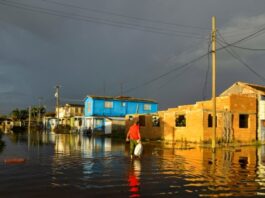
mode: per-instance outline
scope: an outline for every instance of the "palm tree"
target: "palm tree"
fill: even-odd
[[[17,108],[15,109],[11,112],[11,116],[13,120],[19,120],[20,118],[20,110]]]

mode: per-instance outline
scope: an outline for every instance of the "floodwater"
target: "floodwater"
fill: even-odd
[[[40,132],[18,134],[5,134],[2,138],[6,145],[0,152],[0,197],[94,197],[220,197],[265,196],[265,146],[256,147],[252,146],[235,148],[225,148],[219,149],[213,154],[208,148],[194,147],[187,145],[167,145],[160,142],[153,143],[149,142],[144,143],[144,152],[141,159],[130,160],[128,156],[129,145],[121,141],[100,137],[89,137],[77,134],[57,134]],[[26,162],[9,164],[3,161],[12,158],[25,158]]]

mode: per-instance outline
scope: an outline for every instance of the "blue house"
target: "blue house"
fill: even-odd
[[[85,99],[84,109],[85,125],[84,127],[87,129],[90,127],[93,131],[100,131],[106,134],[110,134],[114,125],[125,125],[125,116],[128,114],[145,114],[154,113],[158,111],[158,104],[153,100],[142,99],[122,96],[117,97],[95,96],[87,96]]]

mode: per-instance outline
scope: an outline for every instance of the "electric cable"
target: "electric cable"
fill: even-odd
[[[191,64],[203,58],[212,52],[208,52],[208,53],[202,55],[196,58],[185,64],[180,66],[154,78],[149,80],[150,81],[146,81],[142,84],[135,87],[131,88],[127,90],[126,91],[126,92],[130,92],[135,90],[141,87],[143,87],[151,83],[168,75],[172,72],[174,72]],[[240,43],[249,39],[253,39],[259,33],[263,33],[261,32],[265,31],[265,27],[264,27],[252,33],[251,34],[244,37],[232,43],[233,44],[235,44]],[[257,72],[247,65],[244,61],[240,60],[237,57],[238,61],[239,61],[251,71],[256,75],[260,77],[259,78],[263,79],[265,77],[260,76]],[[217,48],[216,51],[220,51],[229,47],[229,45],[221,45],[221,47]]]
[[[211,37],[209,37],[208,42],[207,57],[207,68],[205,77],[204,86],[203,84],[202,99],[204,100],[206,99],[207,85],[208,78],[210,67],[210,52],[211,54],[210,50],[211,42]]]
[[[229,54],[237,60],[250,71],[264,82],[265,82],[265,77],[261,75],[256,71],[252,68],[254,67],[252,67],[243,60],[242,60],[240,56],[230,48],[230,52],[227,48],[224,48]],[[223,46],[222,41],[221,41],[217,40],[218,43],[222,46]],[[219,31],[218,33],[222,39],[223,40],[224,40],[225,43],[225,40],[224,39],[220,33]]]
[[[114,16],[120,17],[142,21],[154,23],[169,25],[179,27],[190,28],[203,30],[207,31],[211,29],[208,29],[210,28],[187,25],[172,23],[159,20],[149,19],[144,18],[140,17],[131,16],[120,14],[119,14],[112,12],[109,11],[92,8],[77,6],[78,5],[64,3],[52,0],[40,0],[46,2],[47,2],[58,5],[62,6],[67,7],[84,10],[97,13],[101,13]]]
[[[173,69],[162,74],[150,80],[146,81],[142,84],[132,88],[126,90],[125,92],[129,93],[130,92],[135,90],[141,87],[143,87],[147,85],[152,83],[153,82],[162,78],[172,73],[173,72],[174,72],[189,66],[193,63],[194,63],[200,60],[206,56],[207,56],[208,52],[207,54],[204,54],[190,61],[189,62],[182,65]]]
[[[166,29],[156,27],[143,25],[119,21],[114,21],[110,19],[105,19],[101,18],[82,15],[77,14],[73,13],[73,14],[60,11],[51,9],[43,8],[36,6],[34,6],[17,2],[10,2],[12,1],[7,2],[6,0],[0,0],[0,5],[2,5],[19,9],[27,10],[28,11],[46,14],[55,16],[62,17],[74,20],[89,22],[93,23],[100,24],[108,25],[117,27],[122,28],[137,30],[167,35],[198,39],[203,39],[200,34],[191,33],[183,32],[172,30],[164,30]],[[198,36],[186,35],[189,34],[194,34]]]
[[[224,42],[226,45],[236,48],[244,50],[253,51],[265,51],[265,48],[251,48],[243,47],[235,45],[225,42]]]

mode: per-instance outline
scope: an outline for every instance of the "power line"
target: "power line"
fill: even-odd
[[[232,47],[244,50],[253,51],[265,51],[265,48],[251,48],[243,47],[231,44],[224,41],[225,44]]]
[[[147,81],[142,84],[132,88],[126,90],[125,92],[130,92],[134,90],[147,85],[168,75],[172,73],[173,72],[177,71],[186,67],[192,66],[191,65],[191,64],[196,62],[205,57],[209,53],[202,55],[194,59],[189,62],[182,65],[169,71],[162,74],[152,79]]]
[[[206,72],[205,79],[203,87],[202,96],[203,100],[207,99],[206,98],[207,86],[208,77],[210,68],[210,52],[211,54],[210,50],[211,42],[211,38],[210,36],[208,42],[207,57],[207,68]]]
[[[164,59],[163,62],[160,58],[159,62],[148,66],[148,71],[147,70],[147,68],[141,69],[141,74],[146,74],[146,73],[147,71],[150,76],[151,75],[151,71],[153,71],[154,65],[156,69],[159,69],[155,66],[159,66],[164,63],[163,68],[163,70],[165,70],[165,66],[168,68],[172,68],[173,65],[174,67],[176,63],[169,63],[169,61],[175,61],[175,59],[179,56],[180,56],[185,53],[187,54],[190,50],[195,48],[196,47],[201,46],[204,41],[200,41],[200,43],[197,43],[196,46],[192,45],[193,46],[190,46],[183,51],[174,55],[169,56]],[[172,82],[173,78],[169,78],[171,79],[169,80],[159,87],[160,88],[164,87],[167,84],[171,82]],[[116,93],[112,95],[116,95],[120,94],[120,90],[118,91],[113,91],[113,93]],[[129,80],[128,77],[126,82],[123,82],[123,84],[127,84],[132,80]],[[182,72],[186,72],[189,68],[187,69],[183,69]],[[116,83],[114,87],[118,87],[118,82],[117,84]],[[151,70],[150,71],[150,66],[153,69]],[[139,73],[139,71],[137,71],[137,76]],[[134,76],[136,75],[130,75],[130,77]],[[175,77],[179,76],[178,73]],[[159,72],[161,73],[161,69]],[[174,60],[171,59],[175,58],[174,59]],[[152,72],[153,74],[155,73],[153,72]],[[135,80],[135,78],[132,79]],[[124,85],[123,89],[125,87]],[[160,66],[159,68],[161,68]],[[182,74],[181,72],[180,74]],[[145,76],[146,78],[146,75]],[[124,94],[124,91],[123,92]]]
[[[75,14],[68,13],[56,10],[38,7],[39,6],[34,6],[17,2],[7,2],[4,0],[0,0],[0,5],[2,5],[19,9],[27,10],[28,11],[46,14],[70,19],[80,21],[90,22],[92,23],[108,25],[117,27],[122,28],[137,30],[154,33],[166,35],[184,37],[188,38],[203,39],[203,37],[198,37],[197,36],[202,36],[200,34],[184,32],[182,32],[174,30],[170,30],[162,28],[155,27],[138,24],[119,21],[114,21],[109,19],[105,19],[101,18]],[[187,35],[187,34],[191,34],[192,35]],[[192,36],[193,35],[198,35],[196,36]]]
[[[256,37],[261,35],[264,34],[265,27],[262,28],[257,30],[256,32],[252,33],[244,38],[245,39],[239,39],[241,40],[231,43],[229,43],[225,40],[220,31],[217,31],[217,32],[223,40],[222,42],[226,44],[228,46],[229,46],[245,50],[256,51],[265,51],[265,48],[249,48],[236,45],[234,44],[236,44],[243,41],[250,39],[252,36],[252,39]],[[260,32],[260,35],[259,34]]]
[[[212,52],[208,52],[208,53],[202,55],[196,58],[185,64],[171,70],[150,80],[145,82],[142,84],[135,87],[131,88],[127,90],[126,91],[126,92],[130,92],[135,90],[139,88],[147,85],[168,75],[172,72],[174,72],[180,69],[184,68],[197,61],[203,58],[211,53]],[[252,33],[251,34],[236,41],[231,44],[235,44],[240,43],[242,42],[251,39],[255,38],[258,33],[263,33],[261,32],[265,31],[265,27],[264,27]],[[243,61],[239,59],[237,58],[239,57],[234,57],[236,58],[245,66],[256,75],[263,79],[265,78],[260,75],[248,65]],[[220,51],[229,47],[229,45],[221,45],[221,47],[216,49],[216,51]]]
[[[47,14],[61,17],[65,17],[73,20],[77,20],[89,22],[98,23],[115,26],[123,28],[135,29],[143,31],[152,32],[162,34],[163,34],[186,37],[190,37],[192,36],[184,35],[179,35],[167,32],[163,32],[152,29],[146,29],[151,27],[144,26],[138,26],[134,24],[122,23],[98,18],[79,15],[76,14],[74,15],[78,17],[69,16],[70,13],[60,12],[58,10],[54,10],[42,8],[34,6],[30,6],[25,4],[23,4],[16,2],[11,2],[7,3],[5,0],[1,0],[0,4],[5,6],[14,7],[20,9],[22,9],[34,12]],[[196,58],[189,62],[185,64],[171,70],[148,81],[144,82],[141,86],[145,86],[153,82],[166,76],[172,72],[179,70],[186,67],[195,62],[201,59],[209,54],[209,52],[197,58]],[[265,26],[257,31],[237,41],[230,44],[231,45],[232,45],[251,39],[255,38],[259,34],[257,33],[261,33],[265,30]],[[225,49],[230,46],[229,45],[223,46],[222,44],[222,47],[217,49],[217,51]],[[140,86],[136,86],[136,87],[126,90],[126,92],[129,92],[134,90],[140,87]],[[55,12],[58,12],[62,14],[58,14]],[[197,37],[191,37],[194,38],[199,38]]]
[[[230,46],[230,45],[234,45],[240,43],[244,41],[246,41],[250,39],[252,39],[258,36],[259,33],[264,34],[265,32],[262,31],[265,31],[265,26],[263,26],[263,27],[252,33],[248,35],[247,36],[240,39],[236,41],[229,44],[229,45],[223,46],[224,47],[220,49],[222,49]],[[218,30],[217,33],[218,31],[220,35],[220,33]]]
[[[190,65],[188,68],[188,66],[184,68],[183,69],[180,73],[177,73],[177,75],[174,75],[173,78],[168,79],[167,81],[158,87],[159,88],[161,88],[167,85],[168,83],[173,82],[175,81],[172,81],[184,73],[188,71],[191,67]]]
[[[229,54],[237,60],[250,71],[254,74],[264,82],[265,82],[265,77],[264,77],[254,70],[251,66],[241,59],[241,57],[235,52],[231,49],[230,50],[232,51],[230,51],[226,48],[224,48]],[[219,33],[218,33],[224,42],[225,42],[225,41],[221,34]],[[218,40],[217,42],[222,46],[224,45]]]
[[[172,23],[158,20],[143,18],[139,17],[131,16],[120,14],[115,13],[104,10],[101,10],[93,8],[83,7],[71,4],[63,3],[57,1],[51,0],[41,0],[43,1],[58,5],[62,6],[67,7],[84,10],[92,12],[101,13],[114,16],[120,17],[137,20],[139,21],[143,21],[147,22],[163,24],[168,25],[179,27],[190,28],[204,30],[211,30],[209,29],[210,28],[187,25]]]

